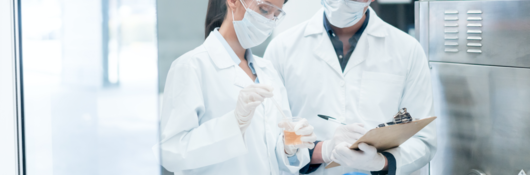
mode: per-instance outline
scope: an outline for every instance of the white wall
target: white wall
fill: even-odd
[[[308,20],[315,15],[315,14],[321,7],[321,0],[288,0],[288,2],[284,5],[283,9],[286,14],[285,18],[275,30],[273,36],[274,38],[278,34],[282,32],[303,22]]]
[[[17,175],[16,143],[15,116],[15,98],[13,60],[14,62],[13,47],[13,32],[12,9],[11,0],[0,0],[0,174],[5,175]]]

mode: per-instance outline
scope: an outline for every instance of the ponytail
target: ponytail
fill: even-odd
[[[226,0],[209,0],[206,17],[205,26],[205,38],[207,38],[211,31],[213,31],[215,28],[220,27],[226,16],[227,11]]]
[[[207,38],[211,31],[213,31],[215,28],[220,27],[226,16],[227,10],[226,0],[209,0],[206,17],[205,26],[205,38]],[[285,3],[289,0],[285,0],[284,3]]]

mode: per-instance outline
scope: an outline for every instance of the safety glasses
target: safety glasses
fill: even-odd
[[[276,25],[282,21],[285,16],[285,12],[280,8],[268,2],[267,2],[260,0],[249,0],[241,0],[242,3],[245,8],[250,9],[260,14],[266,18],[270,20],[273,20],[276,24]]]

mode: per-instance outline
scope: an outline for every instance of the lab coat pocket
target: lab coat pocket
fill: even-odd
[[[364,71],[362,77],[359,104],[359,110],[364,121],[368,121],[372,124],[377,125],[377,124],[390,121],[392,117],[398,110],[404,86],[405,77],[397,75],[382,73]]]

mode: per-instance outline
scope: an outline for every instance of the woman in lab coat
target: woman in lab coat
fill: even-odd
[[[316,137],[313,133],[313,128],[306,120],[296,123],[294,127],[297,135],[301,135],[302,144],[297,146],[284,146],[282,127],[283,115],[291,116],[285,89],[278,75],[270,62],[251,54],[250,48],[261,44],[270,34],[284,14],[281,8],[285,2],[280,0],[210,0],[206,22],[206,40],[202,45],[178,58],[172,64],[167,77],[161,113],[161,141],[160,145],[162,165],[169,171],[187,174],[245,174],[265,174],[298,173],[299,169],[309,162],[308,148],[313,148]]]

